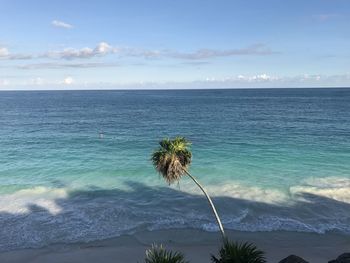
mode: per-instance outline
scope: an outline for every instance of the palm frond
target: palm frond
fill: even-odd
[[[189,147],[190,143],[188,140],[183,137],[177,137],[173,139],[165,138],[159,142],[160,147],[155,150],[152,155],[151,160],[153,164],[156,169],[163,177],[169,184],[173,183],[179,180],[185,174],[185,170],[189,168],[192,158],[192,154],[188,147]]]
[[[145,263],[188,263],[185,259],[183,254],[179,252],[175,252],[167,250],[161,245],[160,246],[154,245],[152,245],[152,248],[146,251],[146,254]]]
[[[212,255],[212,262],[217,263],[265,263],[266,261],[263,251],[259,250],[256,246],[250,243],[240,243],[232,242],[225,240],[223,245],[220,250],[218,258]]]
[[[168,151],[170,150],[172,142],[171,141],[169,138],[165,138],[159,142],[160,147],[165,150]]]

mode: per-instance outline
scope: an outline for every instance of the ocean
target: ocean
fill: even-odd
[[[211,195],[226,229],[249,231],[273,231],[280,230],[322,233],[333,232],[350,235],[350,89],[313,89],[179,90],[125,91],[0,91],[0,251],[43,246],[55,243],[84,242],[140,232],[174,228],[194,228],[209,231],[218,231],[215,220],[205,198],[189,178],[184,177],[178,184],[170,186],[157,174],[150,161],[151,152],[158,146],[158,140],[167,137],[184,136],[192,142],[193,161],[190,171],[206,188]]]

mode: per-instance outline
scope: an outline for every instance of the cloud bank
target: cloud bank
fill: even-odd
[[[22,60],[31,59],[33,58],[32,55],[18,54],[11,54],[7,47],[0,47],[0,60]]]
[[[57,51],[48,51],[41,54],[30,54],[26,55],[20,54],[10,54],[9,50],[4,47],[0,48],[0,59],[47,59],[63,59],[67,60],[82,59],[90,59],[96,57],[101,57],[114,54],[120,57],[134,57],[146,59],[157,59],[168,58],[172,59],[193,61],[207,59],[213,59],[221,57],[242,56],[259,56],[277,54],[264,44],[255,44],[244,48],[230,49],[226,49],[222,50],[205,48],[196,50],[192,52],[185,52],[174,50],[170,50],[166,49],[158,50],[145,49],[141,48],[125,47],[112,46],[106,42],[100,42],[94,47],[84,47],[79,49],[70,47]]]
[[[252,88],[280,88],[329,87],[350,87],[350,73],[335,75],[307,74],[291,76],[278,76],[270,75],[266,73],[252,75],[240,75],[224,78],[220,78],[210,77],[194,81],[178,82],[174,81],[162,82],[154,82],[150,81],[140,82],[118,83],[106,82],[88,82],[84,80],[75,80],[72,76],[67,76],[62,79],[54,80],[50,80],[38,77],[18,82],[10,82],[6,79],[0,80],[0,86],[4,89],[15,89],[19,87],[26,89],[101,89],[201,89]]]
[[[117,67],[121,66],[117,63],[112,63],[98,62],[78,63],[58,63],[52,62],[54,63],[40,63],[21,65],[17,66],[16,68],[25,70],[29,70],[50,69],[55,69],[70,68],[74,69],[75,68],[102,68]]]
[[[69,59],[67,60],[83,58],[82,59],[90,58],[98,56],[104,56],[108,54],[116,53],[118,49],[111,47],[108,43],[104,42],[101,42],[94,48],[85,47],[81,49],[67,48],[61,51],[51,51],[41,55],[41,57],[48,58]]]

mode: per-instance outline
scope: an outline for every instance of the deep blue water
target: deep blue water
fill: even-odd
[[[22,247],[38,247],[52,243],[94,240],[147,230],[170,228],[199,228],[211,231],[217,231],[214,219],[204,197],[190,180],[185,178],[177,185],[169,187],[156,173],[149,159],[160,138],[182,135],[192,141],[193,161],[191,171],[206,187],[213,197],[226,228],[251,231],[265,231],[282,230],[316,232],[321,233],[332,231],[350,234],[350,89],[248,89],[242,90],[107,91],[62,91],[0,92],[0,226],[0,251]]]

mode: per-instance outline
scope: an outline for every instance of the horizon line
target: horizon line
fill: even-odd
[[[259,90],[280,89],[278,90],[287,89],[342,89],[350,89],[350,86],[338,86],[336,87],[330,86],[326,87],[250,87],[228,88],[134,88],[136,89],[130,88],[114,88],[93,89],[57,89],[0,89],[0,92],[19,91],[29,91],[27,92],[34,91],[174,91],[179,90],[183,91],[190,90],[188,91],[199,90]]]

